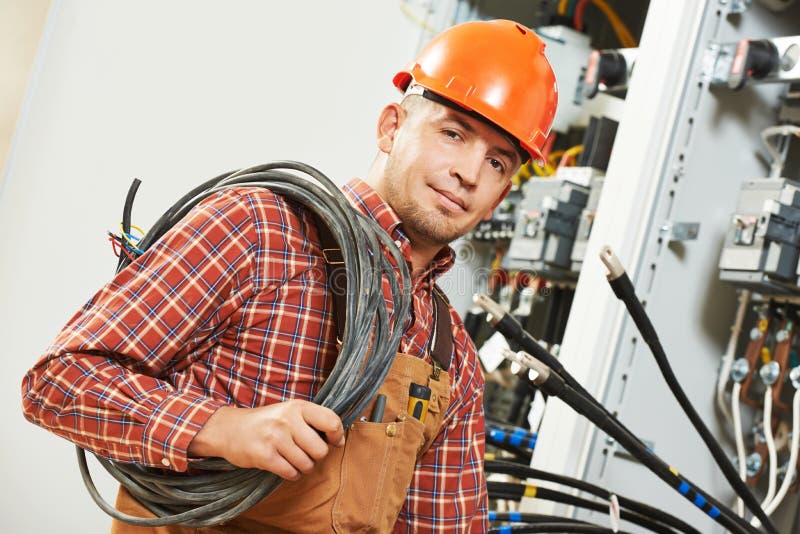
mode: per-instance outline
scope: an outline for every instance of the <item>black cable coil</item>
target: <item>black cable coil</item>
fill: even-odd
[[[299,162],[279,161],[224,174],[207,181],[188,193],[163,214],[140,242],[138,247],[144,252],[201,201],[223,190],[234,187],[262,187],[298,203],[313,212],[320,224],[327,226],[339,245],[347,270],[346,318],[340,354],[330,374],[312,401],[338,413],[347,428],[374,397],[389,371],[409,313],[411,302],[411,286],[408,266],[392,240],[376,222],[354,209],[336,185],[318,170]],[[115,519],[137,526],[160,526],[173,524],[200,527],[218,524],[237,516],[269,495],[283,480],[276,475],[263,470],[238,468],[219,458],[206,459],[193,463],[193,467],[205,472],[197,475],[165,474],[163,470],[97,457],[102,466],[157,518],[142,518],[121,513],[103,499],[95,487],[89,472],[84,451],[77,447],[78,460],[85,485],[98,506]],[[137,179],[129,191],[123,216],[123,232],[130,233],[130,210],[139,183]],[[387,309],[382,288],[383,280],[388,280],[393,304],[391,313]],[[121,253],[117,273],[132,261]],[[391,254],[392,262],[382,252],[382,248]]]

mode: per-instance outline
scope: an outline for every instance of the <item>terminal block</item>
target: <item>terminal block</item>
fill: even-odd
[[[800,295],[798,284],[798,259],[800,255],[800,183],[783,178],[759,178],[745,181],[741,188],[736,210],[731,220],[719,264],[721,280],[764,294],[787,294]]]

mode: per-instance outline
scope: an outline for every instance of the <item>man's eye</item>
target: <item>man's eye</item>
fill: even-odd
[[[496,170],[502,174],[505,172],[505,166],[500,161],[490,157],[489,161],[491,166]]]
[[[444,130],[443,131],[444,135],[452,139],[457,140],[461,139],[461,137],[459,133],[453,130],[446,129]]]

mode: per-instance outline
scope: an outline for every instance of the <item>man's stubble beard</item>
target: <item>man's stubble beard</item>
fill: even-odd
[[[387,201],[400,218],[404,231],[412,240],[421,238],[435,245],[444,246],[461,237],[464,233],[448,224],[449,216],[444,207],[436,207],[426,210],[414,201],[413,191],[409,192],[409,196],[404,198],[402,194],[397,187],[395,181],[390,178],[387,185]]]

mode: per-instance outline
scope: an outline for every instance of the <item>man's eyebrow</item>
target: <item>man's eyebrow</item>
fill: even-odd
[[[510,150],[505,149],[499,146],[494,146],[492,149],[502,156],[506,158],[510,162],[512,166],[517,162],[518,155],[516,151]]]
[[[452,121],[456,123],[465,130],[473,135],[477,132],[472,125],[457,114],[448,110],[446,117],[442,120],[447,121]],[[508,159],[513,165],[517,160],[518,155],[516,151],[506,149],[498,145],[496,145],[491,148],[500,155]],[[504,138],[505,134],[503,134]]]
[[[464,129],[470,133],[475,133],[475,128],[468,122],[454,112],[448,112],[443,121],[452,121],[456,123]]]

